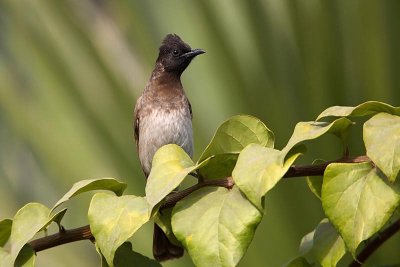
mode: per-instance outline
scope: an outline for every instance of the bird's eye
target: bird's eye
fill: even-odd
[[[179,50],[175,50],[177,49],[173,50],[172,52],[174,56],[178,56],[180,54]]]

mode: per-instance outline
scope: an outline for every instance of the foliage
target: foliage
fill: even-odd
[[[399,109],[380,102],[367,102],[356,107],[333,107],[323,111],[316,121],[298,123],[286,146],[281,150],[273,147],[274,135],[261,121],[254,117],[243,115],[233,117],[222,124],[198,161],[194,163],[180,147],[170,144],[159,149],[153,159],[153,165],[146,188],[146,196],[122,195],[127,185],[111,178],[86,180],[76,183],[57,203],[52,210],[39,203],[29,203],[19,210],[13,218],[0,221],[0,266],[34,266],[35,254],[29,243],[36,233],[47,229],[48,225],[53,222],[60,224],[66,209],[54,212],[60,205],[79,194],[97,190],[105,190],[116,194],[101,192],[93,195],[88,212],[88,221],[104,266],[125,266],[139,262],[148,266],[160,266],[156,262],[133,251],[129,240],[144,223],[152,220],[158,223],[174,242],[179,242],[187,251],[196,266],[236,266],[245,253],[254,236],[256,229],[264,215],[268,215],[264,210],[265,197],[281,180],[299,156],[305,152],[305,142],[317,139],[326,134],[333,134],[344,142],[343,162],[333,162],[327,165],[321,181],[308,178],[311,192],[319,197],[326,216],[315,229],[304,237],[301,243],[299,257],[289,262],[286,266],[336,266],[347,251],[355,258],[360,243],[376,235],[388,222],[400,204],[400,182],[397,178],[400,167],[400,126]],[[198,185],[205,184],[224,174],[230,176],[236,184],[228,188],[198,186],[195,191],[181,199],[173,208],[163,212],[165,201],[171,193],[176,195],[176,189],[188,175],[196,172],[199,179]],[[353,123],[350,119],[355,116],[369,116],[364,124],[363,138],[370,161],[362,162],[346,162],[347,150],[346,135]],[[320,120],[333,116],[338,118],[330,122]]]

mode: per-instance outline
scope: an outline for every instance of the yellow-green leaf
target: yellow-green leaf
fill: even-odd
[[[221,178],[230,175],[235,165],[237,159],[237,155],[249,144],[254,143],[267,147],[274,147],[274,134],[265,125],[262,121],[252,116],[246,115],[238,115],[232,117],[220,125],[211,141],[202,154],[199,159],[199,163],[209,158],[211,160],[199,170],[201,175],[206,178]]]
[[[126,188],[128,184],[120,182],[113,178],[101,178],[97,179],[91,179],[83,180],[73,184],[72,188],[55,204],[51,211],[53,212],[58,206],[67,201],[71,198],[75,196],[89,191],[100,190],[106,190],[113,191],[116,195],[120,196]]]
[[[379,113],[370,119],[364,124],[363,133],[364,142],[366,147],[368,157],[377,165],[388,178],[391,182],[395,181],[400,169],[400,117],[386,113]]]
[[[91,201],[88,213],[88,217],[91,231],[96,240],[96,244],[107,261],[108,265],[113,266],[114,255],[117,249],[128,239],[145,223],[149,220],[150,216],[149,206],[145,198],[131,195],[126,195],[120,197],[104,193],[96,193],[93,197]]]
[[[296,159],[302,152],[294,149],[292,153],[287,154],[281,151],[271,148],[264,147],[257,144],[249,144],[240,154],[237,163],[232,173],[232,176],[236,184],[240,189],[252,203],[261,210],[262,208],[262,200],[265,194],[276,185],[276,184],[283,176]]]
[[[188,154],[179,146],[174,144],[170,144],[162,147],[155,153],[152,163],[152,168],[146,183],[146,197],[151,209],[152,209],[166,196],[179,186],[180,184],[188,174],[201,167],[202,165],[207,164],[207,161],[203,161],[200,165],[195,165]]]
[[[263,216],[258,209],[253,206],[239,190],[236,186],[233,189],[229,190],[225,188],[203,188],[193,193],[181,201],[174,207],[172,217],[172,224],[173,230],[177,238],[184,245],[195,265],[200,267],[219,266],[236,266],[246,251],[254,235],[255,230]]]
[[[317,120],[326,117],[344,117],[351,116],[356,117],[369,115],[382,112],[389,113],[395,115],[400,115],[400,107],[394,107],[388,104],[376,101],[369,101],[359,105],[355,107],[345,106],[336,106],[330,107],[323,111],[317,118]]]
[[[348,249],[354,255],[358,246],[362,241],[367,239],[380,230],[391,216],[400,202],[399,184],[391,184],[387,181],[385,176],[370,163],[335,163],[328,165],[325,171],[321,194],[323,208],[330,221],[339,232],[345,242]]]

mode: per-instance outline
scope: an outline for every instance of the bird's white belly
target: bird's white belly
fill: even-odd
[[[150,172],[152,160],[155,153],[159,148],[167,144],[176,144],[182,147],[191,158],[193,155],[193,134],[191,116],[184,110],[173,109],[168,112],[163,111],[160,109],[156,109],[145,117],[147,118],[140,121],[139,132],[139,155],[142,166],[146,174]]]

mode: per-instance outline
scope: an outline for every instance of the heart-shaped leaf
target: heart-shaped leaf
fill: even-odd
[[[285,148],[281,150],[286,153],[292,149],[295,146],[304,141],[316,139],[325,134],[330,133],[334,134],[343,139],[346,131],[350,125],[352,125],[351,121],[345,118],[340,118],[330,123],[326,122],[317,122],[313,121],[305,122],[299,122],[295,127],[294,131]]]
[[[252,203],[261,210],[263,201],[262,200],[265,194],[276,185],[296,159],[303,151],[302,151],[304,147],[297,147],[301,150],[294,150],[287,155],[283,152],[272,148],[267,148],[257,144],[249,144],[240,154],[237,163],[232,173],[232,176],[236,184]]]
[[[395,181],[400,169],[400,116],[397,116],[385,113],[379,113],[370,119],[364,124],[363,135],[368,157],[378,166],[391,182]]]
[[[254,207],[238,189],[234,187],[230,190],[223,188],[203,188],[193,193],[179,202],[173,209],[172,222],[173,231],[178,239],[184,245],[193,261],[196,266],[235,266],[243,256],[249,245],[253,237],[255,230],[263,216],[258,209]]]
[[[389,113],[395,115],[400,115],[400,107],[394,107],[390,105],[381,102],[375,101],[369,101],[359,105],[355,107],[345,106],[337,106],[329,107],[318,116],[317,120],[326,117],[343,117],[352,116],[354,117],[365,116],[382,112]]]
[[[49,214],[50,210],[45,206],[39,203],[28,203],[18,211],[14,217],[12,225],[11,235],[9,240],[11,245],[11,261],[14,262],[18,255],[21,250],[27,242],[33,238],[35,234],[49,224]]]
[[[120,182],[113,178],[101,178],[97,179],[93,179],[83,180],[73,184],[72,188],[55,204],[51,211],[53,212],[58,206],[67,201],[71,198],[75,196],[89,191],[100,190],[106,190],[113,191],[116,195],[120,196],[126,188],[128,184]]]
[[[146,184],[146,197],[151,209],[152,209],[165,197],[180,185],[180,184],[188,174],[201,167],[203,165],[208,163],[204,161],[198,165],[195,165],[188,154],[179,146],[174,144],[170,144],[162,147],[156,152],[153,158],[151,171]]]
[[[202,154],[199,159],[199,163],[209,158],[211,160],[199,170],[201,175],[206,178],[219,178],[228,176],[231,174],[237,160],[237,156],[243,148],[252,143],[255,143],[267,147],[273,147],[274,143],[274,134],[265,125],[262,121],[252,116],[246,115],[238,115],[232,117],[220,125],[211,141]]]
[[[325,171],[321,193],[323,209],[330,221],[339,232],[353,256],[360,242],[367,239],[382,228],[400,203],[399,184],[391,184],[386,181],[386,177],[370,163],[335,163],[328,165]]]
[[[88,213],[88,217],[91,231],[96,240],[96,244],[107,261],[110,266],[113,266],[114,255],[117,249],[128,239],[145,223],[149,220],[150,216],[149,206],[145,198],[131,195],[126,195],[120,197],[104,193],[98,193],[93,196],[91,201]]]

